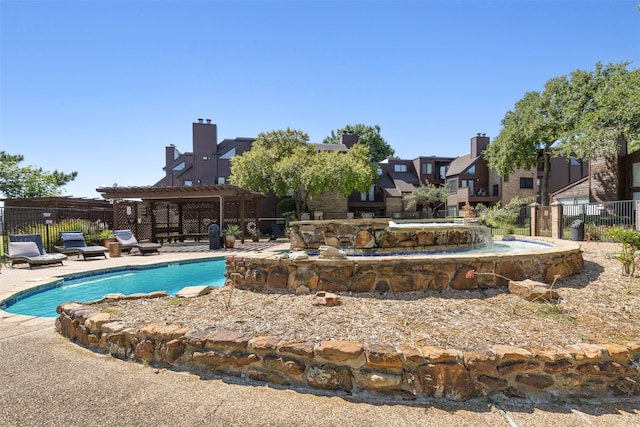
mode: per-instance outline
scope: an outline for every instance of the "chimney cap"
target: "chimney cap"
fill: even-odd
[[[199,118],[197,119],[199,123],[203,123],[203,119],[201,118]]]

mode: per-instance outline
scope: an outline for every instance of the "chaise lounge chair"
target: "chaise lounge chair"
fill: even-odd
[[[84,260],[94,257],[102,257],[107,258],[106,254],[109,249],[104,246],[87,246],[83,233],[79,231],[74,231],[72,232],[61,232],[60,234],[63,245],[62,247],[58,246],[55,247],[56,250],[66,255],[73,254],[82,255]]]
[[[272,223],[272,233],[270,237],[269,241],[274,241],[278,238],[283,237],[287,237],[283,231],[280,225],[276,223]]]
[[[159,253],[160,244],[156,243],[139,242],[133,234],[131,230],[115,230],[114,234],[117,240],[122,246],[122,252],[129,252],[133,249],[137,249],[140,251],[141,255],[145,255],[149,253],[155,252]]]
[[[9,256],[12,268],[15,264],[28,263],[29,267],[56,264],[63,265],[63,260],[67,259],[66,255],[57,253],[53,254],[47,254],[44,248],[40,234],[31,234],[29,235],[9,235]]]

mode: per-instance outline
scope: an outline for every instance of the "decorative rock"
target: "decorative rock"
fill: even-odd
[[[277,347],[279,343],[278,339],[274,337],[264,336],[259,336],[261,337],[256,337],[250,340],[249,343],[248,350],[254,352],[258,354],[273,353],[277,351]]]
[[[207,339],[207,346],[215,349],[228,351],[229,350],[237,350],[244,351],[247,349],[248,343],[252,338],[252,336],[243,334],[244,333],[225,330],[216,333],[215,335]]]
[[[527,361],[531,358],[532,354],[528,351],[521,348],[504,345],[495,345],[490,348],[502,362],[510,361]]]
[[[176,293],[176,298],[193,298],[202,296],[210,293],[212,287],[208,286],[190,286],[182,289]]]
[[[346,254],[345,252],[334,247],[324,245],[319,247],[319,258],[326,259],[346,259]]]
[[[365,351],[366,363],[368,367],[398,370],[402,371],[403,365],[400,355],[392,345],[386,344],[368,343],[365,347]]]
[[[314,355],[314,343],[307,341],[290,341],[282,343],[277,350],[281,353],[304,357],[309,359],[313,359]]]
[[[297,289],[300,285],[304,285],[312,289],[316,289],[319,281],[319,277],[316,272],[311,269],[307,268],[299,268],[291,273],[287,279],[287,289]]]
[[[312,305],[318,306],[319,305],[332,307],[330,306],[336,306],[341,304],[341,302],[336,294],[326,292],[322,291],[317,292],[313,301],[312,300]]]
[[[549,387],[554,384],[554,379],[551,377],[546,375],[532,374],[521,374],[516,376],[515,381],[519,383],[523,384],[539,389],[543,389]]]
[[[368,230],[363,230],[356,233],[354,241],[354,247],[359,249],[364,248],[373,248],[375,245],[375,238]]]
[[[301,285],[295,290],[296,295],[307,295],[310,293],[310,289],[306,286],[305,285]]]
[[[471,376],[466,368],[461,363],[445,364],[439,363],[437,364],[428,364],[418,368],[420,382],[426,395],[438,398],[443,397],[456,400],[466,400],[478,396],[479,392]]]
[[[359,367],[365,364],[365,359],[363,355],[363,344],[355,341],[323,341],[318,345],[316,347],[314,352],[316,357],[331,363],[342,364]]]
[[[518,296],[528,301],[549,302],[560,300],[560,295],[547,284],[528,279],[523,281],[510,281],[508,286],[510,293]]]
[[[353,375],[356,382],[367,388],[376,389],[398,387],[402,382],[402,375],[376,372],[367,372],[359,371]]]
[[[289,259],[294,260],[300,260],[307,259],[310,257],[309,256],[306,252],[302,251],[295,251],[289,254]]]
[[[459,362],[463,360],[463,354],[461,351],[454,349],[444,349],[439,347],[433,346],[423,346],[421,349],[424,356],[429,362],[434,363],[455,362]]]
[[[327,390],[338,390],[351,391],[352,387],[352,382],[349,369],[347,368],[329,368],[313,367],[308,369],[305,376],[307,383],[312,387]]]
[[[107,313],[98,313],[88,318],[84,323],[85,327],[90,331],[94,333],[100,331],[103,324],[110,322],[111,318],[111,315]]]

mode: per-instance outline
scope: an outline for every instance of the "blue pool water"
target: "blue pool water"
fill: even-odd
[[[36,289],[29,290],[8,300],[2,305],[2,309],[10,313],[42,317],[57,317],[56,307],[63,303],[72,301],[85,302],[99,299],[108,293],[122,293],[126,295],[136,293],[147,293],[155,291],[165,291],[172,295],[186,286],[197,286],[201,285],[218,286],[224,285],[225,259],[217,259],[208,261],[173,263],[98,272],[63,279]]]

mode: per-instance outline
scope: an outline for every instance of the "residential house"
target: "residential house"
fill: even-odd
[[[588,162],[588,172],[583,178],[550,193],[550,199],[566,205],[572,205],[623,200],[640,200],[640,152],[628,153],[627,142],[623,139],[618,139],[619,149],[617,155],[610,158],[601,158]]]
[[[543,172],[542,167],[527,169],[519,169],[508,176],[501,176],[493,169],[489,167],[482,153],[490,145],[490,138],[484,134],[479,133],[471,139],[470,152],[455,159],[448,170],[446,178],[450,193],[447,199],[447,212],[449,216],[459,216],[467,203],[472,207],[482,204],[488,206],[501,202],[504,205],[516,196],[523,198],[534,196],[539,198],[540,188]],[[556,157],[551,159],[551,164],[548,187],[549,194],[586,176],[588,169],[588,162],[579,160]]]
[[[404,198],[418,186],[429,183],[437,186],[444,185],[446,172],[453,158],[432,156],[428,157],[419,157],[411,160],[389,157],[378,164],[379,179],[373,183],[369,191],[361,193],[354,193],[349,198],[349,211],[357,217],[362,215],[396,217],[416,217],[420,214],[420,210],[408,210]]]
[[[379,178],[366,193],[355,192],[346,198],[332,191],[313,197],[309,204],[310,216],[317,219],[344,218],[348,216],[413,216],[415,212],[407,212],[403,197],[412,192],[415,187],[427,183],[443,186],[447,169],[453,158],[430,156],[408,160],[392,158],[386,159],[379,164]],[[217,143],[217,126],[209,120],[198,119],[198,123],[193,123],[193,151],[181,153],[173,144],[165,147],[165,177],[158,181],[154,186],[184,186],[228,183],[228,179],[231,173],[231,158],[251,149],[254,138],[242,138],[226,139]],[[345,133],[340,136],[340,144],[314,144],[317,150],[336,150],[345,152],[358,142],[358,136],[351,133]],[[275,217],[276,206],[281,198],[271,194],[268,198],[261,202],[259,208],[259,217]]]

